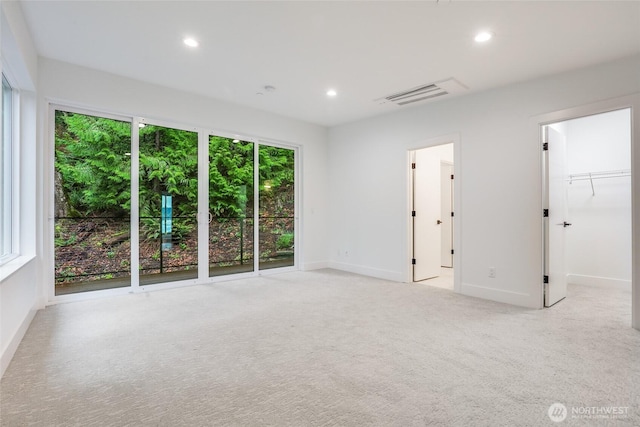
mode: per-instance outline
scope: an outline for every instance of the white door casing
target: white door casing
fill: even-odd
[[[454,211],[453,206],[453,179],[454,169],[451,163],[442,161],[441,164],[441,214],[440,218],[442,222],[441,227],[441,267],[453,268],[453,217],[452,215]]]

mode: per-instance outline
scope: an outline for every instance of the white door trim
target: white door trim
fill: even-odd
[[[453,180],[450,176],[455,176],[453,163],[448,161],[441,160],[440,164],[441,170],[441,218],[443,225],[441,248],[441,267],[454,268],[453,259],[453,255],[449,251],[454,250],[453,241],[453,221],[454,217],[450,214],[456,210],[453,204],[453,196],[455,192]],[[448,168],[447,175],[443,174],[444,168]],[[447,241],[446,249],[444,244],[445,238]],[[445,197],[448,203],[444,203]],[[447,197],[444,193],[448,193]],[[446,230],[449,232],[445,234]]]

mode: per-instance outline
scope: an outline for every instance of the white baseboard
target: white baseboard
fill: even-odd
[[[3,376],[11,361],[19,345],[27,331],[38,310],[34,308],[30,310],[18,329],[5,349],[3,349],[0,359],[0,378]]]
[[[461,294],[478,298],[509,304],[525,307],[539,309],[541,306],[540,298],[529,294],[503,290],[502,289],[490,288],[465,283],[461,283]]]
[[[333,261],[330,261],[328,267],[333,269],[340,270],[363,275],[397,282],[403,282],[404,278],[401,272],[386,270],[352,264]]]
[[[572,284],[583,285],[606,288],[613,288],[625,290],[631,290],[631,280],[616,279],[610,278],[593,276],[572,274],[567,274],[567,282]]]
[[[302,266],[302,270],[305,271],[315,270],[329,268],[329,262],[327,261],[319,261],[315,262],[311,262],[305,263]]]

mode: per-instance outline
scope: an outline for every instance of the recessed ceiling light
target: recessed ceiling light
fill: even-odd
[[[493,33],[486,31],[484,31],[477,34],[474,39],[477,42],[481,43],[489,41],[493,36]]]
[[[184,44],[190,47],[198,47],[199,44],[198,41],[193,38],[188,37],[183,39]]]
[[[333,97],[337,96],[337,94],[336,90],[332,89],[329,89],[326,93],[328,97]]]

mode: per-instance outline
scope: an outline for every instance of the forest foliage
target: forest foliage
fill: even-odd
[[[114,217],[128,217],[131,207],[131,123],[80,114],[57,111],[55,118],[56,211],[58,216],[81,217],[101,216]],[[196,218],[198,196],[198,133],[150,125],[139,128],[139,199],[140,217],[149,228],[157,230],[156,224],[161,215],[161,196],[166,193],[172,196],[174,217]],[[216,217],[245,217],[253,202],[254,146],[252,142],[234,142],[228,138],[211,136],[209,143],[209,211]],[[292,188],[294,180],[294,151],[261,145],[259,151],[259,173],[261,190],[266,187],[276,190],[280,187]]]

